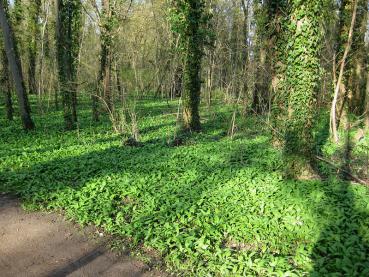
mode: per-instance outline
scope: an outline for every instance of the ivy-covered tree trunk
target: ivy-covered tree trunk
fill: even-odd
[[[22,72],[22,68],[16,44],[14,35],[10,26],[7,13],[7,5],[8,5],[6,0],[0,0],[0,24],[3,34],[4,42],[4,46],[6,53],[7,59],[9,63],[9,67],[12,74],[18,98],[18,103],[21,117],[24,129],[29,130],[33,129],[35,127],[30,114],[31,112]]]
[[[254,113],[261,114],[269,109],[268,105],[269,105],[271,94],[272,60],[273,42],[273,28],[271,28],[274,17],[273,1],[263,1],[261,4],[257,1],[254,6],[257,25],[256,30],[256,34],[257,40],[255,52],[257,61],[257,68],[252,108]]]
[[[305,174],[304,170],[308,170],[309,166],[308,162],[312,156],[313,145],[312,138],[312,133],[314,110],[316,93],[319,87],[320,53],[322,36],[320,22],[321,18],[323,2],[322,0],[317,0],[305,1],[295,0],[290,2],[289,31],[286,78],[286,87],[289,94],[287,106],[288,110],[288,114],[285,133],[285,152],[290,161],[289,168],[291,174]]]
[[[111,112],[113,108],[113,104],[111,92],[111,77],[112,55],[112,30],[114,22],[113,21],[112,9],[111,5],[110,0],[102,0],[102,10],[101,23],[101,44],[100,67],[99,81],[102,94],[103,98],[109,111]]]
[[[26,34],[27,34],[25,26],[26,25],[24,21],[26,17],[24,16],[25,12],[26,3],[24,1],[26,0],[15,0],[13,1],[14,5],[10,12],[9,10],[10,19],[13,25],[13,29],[15,40],[16,42],[19,55],[21,61],[24,63],[26,45],[25,40]]]
[[[269,54],[271,59],[270,66],[270,93],[272,93],[271,98],[271,112],[273,128],[273,140],[279,144],[284,143],[284,135],[286,128],[286,123],[288,115],[288,92],[286,76],[287,64],[287,58],[288,52],[286,51],[290,36],[288,28],[290,18],[286,14],[288,13],[289,9],[287,2],[278,0],[269,0],[265,3],[268,11],[267,22],[264,21],[268,28],[270,44]]]
[[[180,51],[182,52],[184,61],[183,76],[183,121],[185,130],[198,131],[201,129],[199,109],[200,102],[201,82],[200,76],[201,68],[201,62],[203,55],[203,48],[208,35],[205,28],[209,18],[205,11],[205,0],[172,0],[171,14],[172,30],[180,35]]]
[[[6,118],[10,121],[14,120],[13,119],[13,108],[11,94],[11,86],[9,77],[8,62],[6,54],[5,49],[1,49],[1,51],[2,71],[0,73],[0,90],[2,90],[4,94],[4,99],[6,111]]]
[[[242,30],[243,36],[242,51],[242,55],[241,62],[243,62],[243,67],[242,86],[242,90],[241,94],[245,97],[247,93],[248,87],[248,80],[247,80],[249,64],[249,59],[250,53],[249,44],[248,39],[249,41],[249,13],[250,5],[249,0],[241,0],[241,7],[243,14]]]
[[[63,104],[65,128],[69,130],[76,128],[77,119],[76,94],[77,86],[76,82],[77,76],[77,67],[79,47],[79,33],[81,22],[81,2],[78,0],[58,0],[57,3],[58,16],[57,23],[57,49],[58,71],[61,95]]]
[[[28,31],[29,32],[28,37],[27,49],[28,55],[28,88],[30,94],[35,94],[37,90],[36,79],[36,65],[37,47],[37,43],[39,39],[40,28],[39,27],[39,18],[41,7],[41,0],[34,0],[29,3],[28,6]]]
[[[184,71],[183,75],[184,79],[183,96],[183,112],[184,128],[193,131],[199,131],[201,127],[199,110],[201,85],[200,75],[202,54],[202,50],[198,40],[199,24],[197,19],[201,16],[196,9],[196,3],[191,8],[190,14],[189,16],[195,20],[190,20],[189,27],[189,35],[185,54]]]

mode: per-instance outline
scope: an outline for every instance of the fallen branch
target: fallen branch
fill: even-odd
[[[324,157],[316,156],[315,157],[316,159],[320,161],[324,162],[337,169],[338,171],[343,173],[350,177],[351,179],[358,183],[369,187],[369,183],[355,176],[349,172],[339,167],[333,163],[333,162],[323,158]]]

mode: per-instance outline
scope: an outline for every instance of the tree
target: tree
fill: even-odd
[[[22,72],[22,68],[16,44],[14,35],[8,20],[7,11],[7,5],[8,5],[6,0],[0,0],[0,25],[3,32],[4,46],[9,64],[9,67],[13,77],[13,79],[17,93],[20,112],[21,117],[24,129],[29,130],[34,129],[34,124],[31,117],[30,112],[31,112],[27,94],[26,91]]]
[[[1,53],[2,69],[0,73],[0,83],[1,85],[0,90],[3,90],[4,94],[5,103],[6,111],[6,116],[9,121],[13,121],[13,108],[11,94],[11,87],[9,77],[8,62],[6,54],[5,49],[1,48]]]
[[[366,87],[365,104],[365,117],[364,119],[365,123],[365,127],[369,132],[369,69],[367,69]],[[366,48],[369,50],[369,47]]]
[[[365,92],[366,90],[365,97],[365,120],[364,118],[365,123],[365,127],[369,132],[369,55],[368,57],[369,49],[369,45],[366,45],[366,64],[367,68],[366,69],[366,83]],[[367,9],[367,18],[369,18],[369,12]]]
[[[102,0],[102,12],[100,20],[101,32],[101,38],[100,36],[101,43],[100,66],[100,72],[99,81],[102,92],[103,97],[109,111],[112,111],[113,107],[111,91],[111,80],[112,58],[112,44],[113,42],[112,33],[114,25],[114,8],[113,8],[110,0]]]
[[[350,55],[346,55],[344,69],[337,91],[338,96],[333,105],[337,105],[337,128],[339,127],[341,119],[345,119],[348,111],[357,115],[362,115],[365,109],[364,101],[366,86],[366,78],[365,69],[367,65],[365,41],[364,39],[367,27],[367,16],[368,4],[366,0],[341,0],[339,8],[339,19],[337,35],[335,46],[336,72],[338,76],[340,72],[345,51],[349,42]],[[354,13],[356,19],[352,21]],[[338,139],[337,135],[334,135],[336,140]]]
[[[183,73],[183,80],[184,84],[183,91],[183,113],[184,127],[186,130],[199,131],[201,127],[199,109],[200,100],[201,82],[200,76],[201,68],[201,62],[203,55],[203,47],[207,40],[208,34],[205,27],[209,20],[209,16],[206,12],[205,0],[180,0],[178,1],[172,1],[171,12],[172,30],[180,35],[180,50],[183,55],[184,64]]]
[[[287,67],[285,73],[286,75],[285,88],[288,93],[287,103],[288,115],[286,119],[285,140],[285,152],[288,158],[291,162],[289,166],[292,171],[288,172],[294,175],[309,169],[309,162],[312,157],[313,144],[312,137],[312,130],[314,114],[315,97],[319,86],[320,54],[322,35],[320,23],[322,12],[322,8],[324,4],[323,0],[304,1],[294,0],[289,3],[290,12],[288,24],[288,50],[286,60]]]
[[[352,13],[352,17],[346,44],[345,45],[344,52],[342,58],[340,62],[339,73],[337,83],[335,86],[334,96],[333,98],[331,110],[331,126],[333,137],[336,143],[339,140],[337,130],[336,109],[339,93],[343,86],[345,87],[344,81],[348,81],[345,77],[345,68],[347,57],[352,45],[354,28],[356,21],[358,2],[354,0],[354,4]],[[343,110],[345,102],[344,100],[341,105],[341,110]],[[342,97],[346,98],[346,94]],[[345,90],[347,89],[343,88],[345,92]]]
[[[354,27],[354,34],[352,44],[352,53],[350,58],[351,62],[349,64],[349,88],[348,92],[349,94],[349,109],[351,113],[361,116],[365,111],[365,105],[366,81],[367,76],[366,71],[368,64],[367,53],[367,49],[365,43],[365,35],[367,31],[367,24],[368,4],[369,4],[367,0],[358,0],[358,3],[356,19],[356,23]]]
[[[272,24],[274,10],[272,6],[273,1],[262,1],[260,4],[259,1],[255,1],[256,25],[256,47],[255,51],[257,62],[257,67],[255,85],[252,108],[255,113],[260,114],[266,111],[268,107],[270,96],[271,98],[271,79],[272,75],[271,70],[272,65],[271,58],[272,60],[273,40],[273,28],[271,28]]]
[[[40,31],[39,21],[39,17],[41,9],[41,0],[30,1],[27,6],[28,10],[28,25],[27,23],[28,31],[27,47],[28,57],[28,88],[30,94],[35,94],[37,90],[36,79],[36,65],[37,47],[37,43],[39,39]]]
[[[62,95],[65,127],[68,131],[76,127],[77,119],[77,77],[77,68],[79,48],[79,33],[81,22],[81,2],[78,0],[57,0],[57,9],[58,13],[57,17],[57,49],[58,71],[61,95]]]

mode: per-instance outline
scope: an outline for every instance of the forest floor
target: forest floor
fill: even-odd
[[[161,276],[158,272],[150,271],[147,265],[126,255],[118,255],[107,249],[107,239],[94,232],[93,228],[82,229],[67,221],[61,216],[53,213],[31,212],[26,212],[22,209],[19,201],[8,196],[0,194],[0,272],[2,277],[23,276],[130,276]]]
[[[21,198],[22,207],[29,211],[55,211],[80,226],[93,226],[111,238],[112,248],[130,253],[152,267],[187,276],[331,276],[369,276],[369,188],[342,179],[337,168],[349,169],[364,180],[369,178],[369,134],[360,140],[354,138],[356,130],[341,135],[342,141],[337,145],[329,140],[329,112],[321,111],[313,130],[315,153],[334,163],[334,167],[324,162],[317,162],[315,171],[320,178],[297,180],[285,178],[284,150],[273,142],[267,118],[243,113],[242,108],[232,104],[216,103],[209,107],[201,105],[202,133],[179,137],[180,145],[174,143],[178,128],[176,118],[178,101],[165,101],[157,99],[137,100],[135,105],[140,141],[139,145],[126,145],[127,135],[114,133],[108,117],[104,115],[99,123],[92,123],[89,99],[79,102],[79,125],[77,130],[67,132],[63,128],[62,110],[56,111],[45,103],[43,112],[37,105],[35,99],[31,97],[37,129],[32,132],[24,132],[18,117],[13,123],[0,118],[0,191]],[[31,230],[24,232],[68,242],[63,236],[71,231],[67,222],[51,223],[53,215],[28,214],[37,228],[44,220],[52,226],[44,229],[52,234]],[[95,249],[95,244],[89,244],[74,231],[76,238],[69,241],[72,246],[86,244],[86,250],[76,248],[66,264],[78,260]],[[38,247],[59,249],[54,245],[46,245],[44,237],[40,243],[19,245],[19,251],[28,251],[27,258],[36,257]],[[10,233],[19,240],[15,226]],[[55,265],[55,270],[63,270],[63,265]],[[45,265],[53,259],[46,255]],[[24,243],[33,241],[26,235]],[[13,239],[9,237],[3,243],[10,243]],[[0,216],[3,221],[5,212],[1,211]],[[93,261],[98,262],[109,254]],[[1,226],[9,225],[1,222]]]

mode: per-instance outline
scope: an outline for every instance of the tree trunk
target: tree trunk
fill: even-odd
[[[367,73],[366,86],[366,96],[365,101],[366,105],[365,114],[365,124],[366,130],[369,130],[369,72]]]
[[[4,49],[2,49],[2,63],[3,61],[1,76],[0,75],[1,85],[0,89],[4,90],[4,94],[6,113],[6,118],[10,121],[14,120],[13,119],[13,108],[11,96],[11,86],[9,78],[8,61],[6,55],[6,53]]]
[[[335,141],[336,142],[340,141],[339,140],[337,128],[336,110],[338,98],[339,98],[339,94],[344,76],[344,72],[346,63],[346,59],[350,50],[352,42],[353,33],[356,19],[357,5],[357,1],[353,0],[355,1],[353,11],[350,28],[346,45],[342,60],[341,61],[339,76],[336,84],[335,87],[334,97],[332,102],[331,111],[331,118],[332,134]],[[343,99],[342,110],[344,106],[344,101]]]
[[[183,90],[182,86],[183,82],[183,70],[181,65],[178,65],[175,70],[174,74],[174,78],[172,88],[172,96],[175,97],[180,97],[182,94],[182,90]]]
[[[312,132],[316,94],[319,89],[319,82],[320,58],[320,53],[322,37],[320,29],[321,11],[320,6],[322,2],[319,0],[305,2],[297,1],[291,1],[291,11],[289,24],[294,27],[288,31],[288,39],[290,46],[287,53],[286,88],[289,93],[288,100],[288,114],[285,133],[285,152],[287,160],[286,175],[292,177],[310,178],[313,173],[310,165],[313,155],[313,136]]]
[[[243,69],[242,92],[243,98],[244,96],[246,100],[246,98],[248,87],[248,77],[247,79],[249,72],[248,73],[249,63],[249,42],[248,44],[249,36],[249,0],[241,0],[241,5],[244,17],[243,20],[243,32],[242,53],[242,61],[244,64]]]
[[[260,115],[270,110],[269,106],[271,101],[272,75],[272,49],[274,49],[274,45],[273,39],[275,35],[273,28],[274,23],[273,21],[276,14],[275,7],[273,7],[273,1],[265,1],[261,6],[255,5],[256,15],[258,21],[258,25],[256,29],[257,43],[256,50],[255,50],[257,66],[255,85],[253,99],[253,111]]]
[[[200,102],[201,82],[200,74],[201,70],[201,62],[203,54],[202,50],[201,34],[199,34],[200,30],[200,20],[202,16],[201,12],[198,10],[202,4],[191,1],[190,2],[188,24],[188,35],[186,45],[184,68],[183,76],[184,80],[183,95],[183,111],[184,129],[192,131],[199,131],[201,127],[199,109]]]
[[[24,83],[21,64],[18,53],[15,41],[14,35],[9,24],[6,12],[6,1],[0,0],[0,23],[4,38],[4,46],[7,56],[9,63],[9,67],[13,77],[13,79],[17,93],[20,112],[21,117],[24,129],[31,130],[35,127],[30,114],[30,107]]]
[[[77,86],[76,82],[77,76],[77,66],[80,40],[79,35],[81,21],[80,20],[81,2],[78,0],[58,0],[57,3],[57,52],[59,83],[63,104],[65,128],[69,130],[75,129],[77,122],[77,91],[76,93]]]
[[[255,86],[253,98],[253,103],[252,107],[254,112],[258,114],[264,113],[267,109],[268,102],[268,98],[270,83],[268,79],[269,72],[267,52],[263,47],[260,49],[258,49],[258,62],[257,73],[256,71],[257,76],[255,82]],[[263,41],[259,43],[264,43]]]
[[[123,88],[121,79],[120,74],[120,70],[118,66],[117,62],[115,62],[114,67],[115,74],[115,78],[117,89],[119,95],[119,99],[123,100],[122,103],[124,103],[124,88]]]
[[[200,96],[201,85],[200,78],[201,58],[198,47],[195,41],[190,41],[193,39],[190,39],[189,48],[186,55],[186,59],[184,69],[184,108],[183,110],[184,128],[193,131],[199,131],[201,127],[200,124],[200,116],[199,112]]]
[[[35,53],[30,53],[33,52],[29,50],[29,57],[28,76],[28,84],[29,94],[36,94],[37,89],[36,80],[35,75],[36,77],[36,58],[34,54]]]
[[[99,96],[93,93],[91,95],[92,113],[92,121],[94,122],[98,122],[99,120],[99,107],[98,109],[99,98],[98,98]],[[97,82],[97,94],[99,91],[99,82]]]
[[[36,94],[37,90],[36,73],[36,68],[37,44],[39,40],[40,29],[39,26],[39,18],[41,7],[41,0],[34,0],[29,2],[27,7],[29,24],[27,25],[28,27],[29,37],[27,42],[28,60],[28,86],[29,94]]]
[[[110,112],[112,111],[113,107],[111,92],[111,67],[112,57],[111,48],[112,40],[111,36],[112,36],[111,32],[112,24],[112,13],[110,5],[110,0],[102,0],[103,10],[101,19],[101,50],[100,71],[100,75],[99,80],[103,98],[106,103],[106,105]]]
[[[368,2],[367,0],[357,0],[357,4],[356,21],[354,25],[353,35],[352,42],[352,50],[348,64],[349,66],[348,70],[350,75],[349,78],[348,88],[349,96],[349,111],[354,114],[358,116],[362,115],[365,109],[365,101],[364,103],[366,88],[366,70],[368,63],[365,41],[365,34],[367,31],[367,24]]]
[[[55,110],[58,111],[59,109],[59,96],[58,98],[59,86],[57,85],[55,85],[54,100]]]

